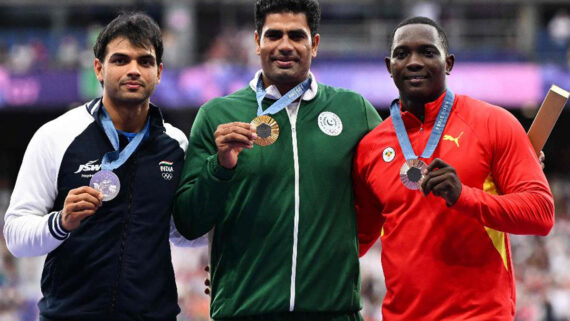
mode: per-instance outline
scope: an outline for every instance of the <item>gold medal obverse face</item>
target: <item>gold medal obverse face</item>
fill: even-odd
[[[278,139],[279,135],[279,128],[277,122],[271,117],[266,115],[262,115],[257,117],[252,120],[250,124],[255,126],[256,130],[257,138],[254,143],[260,146],[267,146],[272,144]]]

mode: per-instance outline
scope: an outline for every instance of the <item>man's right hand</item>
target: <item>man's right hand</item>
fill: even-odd
[[[237,122],[231,122],[233,123],[222,124],[218,126],[214,134],[216,145],[218,151],[217,156],[219,164],[226,169],[233,169],[237,164],[238,156],[241,151],[245,148],[249,149],[253,148],[253,142],[257,137],[255,127],[249,123]]]
[[[62,222],[63,228],[67,231],[71,231],[77,228],[80,224],[82,220],[89,216],[93,215],[102,204],[103,196],[100,192],[88,186],[84,186],[70,190],[64,202],[64,207],[62,211]]]

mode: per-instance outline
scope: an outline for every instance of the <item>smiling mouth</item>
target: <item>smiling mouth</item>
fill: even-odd
[[[427,79],[427,76],[419,75],[416,75],[412,76],[405,76],[404,79],[405,80],[417,81]]]
[[[125,86],[129,89],[135,89],[140,88],[145,86],[141,83],[137,82],[125,82],[121,84]]]
[[[284,68],[288,68],[294,66],[292,65],[298,62],[298,59],[294,58],[284,57],[277,57],[275,58],[271,58],[272,62],[276,63],[278,67]]]

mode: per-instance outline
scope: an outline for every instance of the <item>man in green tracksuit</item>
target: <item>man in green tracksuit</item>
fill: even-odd
[[[338,321],[361,320],[360,285],[356,223],[351,176],[353,154],[360,139],[381,121],[375,109],[361,96],[353,92],[320,84],[309,70],[312,58],[316,56],[320,37],[317,31],[321,13],[317,0],[258,0],[256,4],[256,50],[261,59],[262,70],[257,73],[249,86],[228,96],[212,100],[201,107],[191,130],[185,165],[175,203],[174,218],[178,231],[191,240],[213,230],[211,254],[212,316],[215,320],[331,320]]]

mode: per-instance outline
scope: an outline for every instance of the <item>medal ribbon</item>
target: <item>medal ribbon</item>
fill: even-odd
[[[304,81],[293,88],[279,99],[273,103],[270,107],[263,111],[262,106],[262,102],[266,95],[266,92],[263,86],[262,77],[260,74],[258,81],[256,89],[256,98],[258,103],[257,116],[265,115],[269,114],[272,115],[280,111],[286,107],[294,101],[300,97],[308,90],[310,86],[310,82],[311,78],[308,78]]]
[[[454,100],[454,94],[449,88],[447,91],[437,116],[434,126],[424,150],[421,155],[422,158],[427,159],[431,157],[439,142],[452,108]],[[395,131],[406,161],[419,158],[415,154],[412,147],[403,122],[401,115],[398,101],[394,101],[390,107],[390,112]]]
[[[123,150],[119,152],[119,137],[110,117],[103,106],[101,105],[102,110],[101,121],[105,132],[115,150],[105,154],[102,160],[101,167],[102,170],[109,170],[111,171],[123,165],[136,150],[149,130],[150,116],[147,120],[143,130],[139,131]]]

